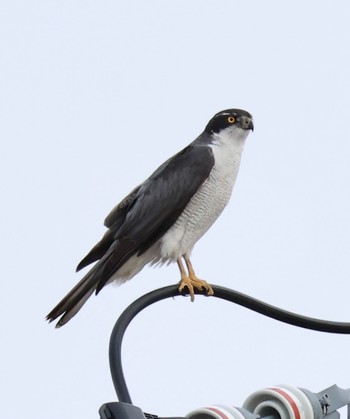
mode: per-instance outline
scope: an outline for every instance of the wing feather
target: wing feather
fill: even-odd
[[[128,244],[128,255],[116,250],[106,263],[103,277],[99,282],[95,292],[98,293],[108,281],[111,276],[124,264],[129,257],[136,253],[140,255],[150,248],[174,223],[203,182],[207,179],[215,162],[211,148],[188,146],[168,161],[159,169],[139,188],[132,205],[127,212],[124,221],[116,233],[114,243],[124,239]]]
[[[96,261],[101,259],[111,246],[115,239],[116,233],[125,220],[125,217],[129,209],[130,209],[134,202],[141,185],[139,185],[126,197],[116,206],[113,209],[106,218],[104,224],[108,229],[103,237],[91,250],[81,261],[77,266],[76,271],[78,271],[92,263]]]

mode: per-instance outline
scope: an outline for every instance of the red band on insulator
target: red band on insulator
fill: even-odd
[[[274,391],[275,391],[283,396],[289,403],[294,413],[295,417],[295,419],[301,419],[300,414],[298,407],[295,402],[289,394],[278,388],[270,388]]]
[[[227,416],[222,412],[218,409],[213,407],[207,407],[206,409],[210,410],[217,414],[223,419],[229,419],[228,416]]]

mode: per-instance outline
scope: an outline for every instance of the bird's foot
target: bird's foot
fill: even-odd
[[[186,288],[188,288],[188,291],[190,295],[192,303],[194,300],[194,289],[203,290],[203,287],[204,288],[209,296],[214,294],[214,292],[211,286],[204,280],[202,280],[194,276],[183,276],[180,281],[178,291],[181,292]]]

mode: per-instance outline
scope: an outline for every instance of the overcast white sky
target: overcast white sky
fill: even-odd
[[[255,116],[255,130],[248,139],[233,197],[221,218],[195,248],[193,262],[199,275],[215,284],[230,287],[286,309],[314,317],[350,322],[349,294],[350,290],[350,133],[349,120],[350,104],[349,1],[180,0],[176,1],[28,1],[14,0],[0,3],[0,115],[2,207],[1,226],[2,281],[1,318],[1,417],[42,419],[97,418],[100,405],[116,399],[108,367],[108,337],[117,318],[129,304],[147,291],[178,282],[179,276],[176,266],[145,270],[123,287],[108,287],[90,301],[68,325],[58,331],[43,318],[82,276],[74,272],[78,262],[104,233],[103,220],[113,206],[167,158],[192,141],[216,112],[229,107],[245,108]],[[220,300],[197,297],[193,305],[187,297],[164,301],[146,310],[132,323],[124,340],[123,355],[126,376],[133,402],[144,410],[161,415],[183,415],[193,409],[216,402],[241,406],[250,393],[263,387],[284,383],[319,391],[333,384],[350,388],[349,336],[326,335],[285,325]]]

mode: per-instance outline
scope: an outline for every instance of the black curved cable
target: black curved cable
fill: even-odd
[[[151,292],[141,297],[131,304],[122,314],[117,321],[113,329],[110,340],[109,353],[110,368],[113,382],[119,401],[132,404],[129,392],[126,383],[122,367],[121,354],[121,349],[122,341],[125,331],[132,320],[141,310],[158,301],[180,295],[177,284],[167,287],[161,288]],[[273,306],[239,292],[223,287],[212,285],[214,292],[214,297],[226,300],[243,306],[264,315],[295,326],[318,331],[330,333],[345,334],[350,334],[350,323],[346,323],[323,320],[316,319],[296,314]],[[204,292],[196,291],[195,294],[204,294]]]

